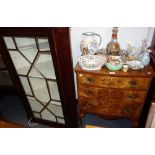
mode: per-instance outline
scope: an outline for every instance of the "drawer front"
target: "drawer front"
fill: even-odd
[[[150,83],[150,78],[132,78],[116,77],[112,77],[111,80],[111,87],[114,88],[121,88],[125,89],[123,88],[127,89],[129,88],[144,89],[148,89],[148,87]]]
[[[100,104],[96,99],[92,99],[83,97],[80,97],[79,100],[78,109],[87,113],[95,113],[108,114],[109,111],[108,110],[109,108],[105,105],[107,104],[103,105],[105,104],[100,105]]]
[[[129,104],[122,107],[121,108],[122,112],[122,116],[133,116],[139,118],[140,116],[143,105],[144,104],[138,103],[132,103],[134,104]]]
[[[121,103],[123,103],[122,104],[135,102],[142,103],[144,102],[146,94],[146,91],[142,90],[131,90],[115,89],[111,89],[103,88],[93,87],[81,85],[79,85],[78,93],[80,97],[81,96],[91,98],[93,98],[97,100],[101,103],[104,102],[108,102],[108,104],[117,105]]]
[[[97,114],[106,115],[108,114],[110,116],[130,116],[128,117],[135,115],[133,116],[139,117],[140,115],[141,110],[142,108],[142,104],[136,103],[131,104],[127,104],[123,105],[124,104],[119,104],[116,106],[111,105],[107,105],[107,103],[103,102],[102,103],[102,104],[99,102],[97,100],[83,97],[80,97],[79,100],[79,110],[80,110],[86,113],[93,113]]]
[[[78,75],[77,73],[78,83],[80,84],[84,84],[94,86],[106,87],[110,87],[111,85],[111,77],[105,76],[98,76],[86,74],[79,73]]]
[[[78,88],[78,92],[79,96],[87,97],[99,99],[100,97],[105,99],[109,98],[109,93],[110,89],[103,88],[93,87],[81,85],[79,85]]]
[[[117,101],[123,104],[134,103],[134,102],[137,103],[144,103],[145,98],[146,94],[146,91],[138,90],[139,91],[131,90],[119,90],[111,89],[110,94],[110,102],[114,104],[117,104]]]
[[[147,89],[150,83],[150,78],[139,78],[123,77],[114,77],[98,75],[92,75],[88,74],[78,73],[77,76],[78,79],[78,83],[87,85],[103,87],[107,88],[111,87],[109,88],[119,88],[123,89],[132,88],[143,89]]]

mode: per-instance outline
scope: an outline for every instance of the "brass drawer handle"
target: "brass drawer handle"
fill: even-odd
[[[134,99],[136,97],[133,95],[129,95],[128,98],[130,100]]]
[[[89,77],[87,77],[86,80],[87,81],[91,83],[95,82],[95,79],[93,79]]]
[[[88,89],[85,91],[88,96],[89,96],[93,95],[93,91],[89,89]]]
[[[90,109],[92,106],[91,104],[87,103],[86,106],[86,108]]]
[[[136,87],[137,85],[137,81],[135,80],[131,80],[129,83],[131,87]]]
[[[131,113],[132,111],[132,109],[128,107],[126,107],[121,110],[125,113]]]

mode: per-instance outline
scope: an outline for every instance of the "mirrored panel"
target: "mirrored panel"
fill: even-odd
[[[37,58],[34,65],[35,65],[35,66],[46,78],[55,79],[56,79],[55,72],[52,59],[51,54],[45,53],[40,53]]]
[[[32,96],[32,94],[30,86],[26,77],[20,76],[19,75],[20,80],[25,91],[26,95],[28,95]]]
[[[39,49],[41,51],[50,51],[50,49],[48,39],[42,39],[44,38],[40,39],[42,38],[38,39]]]
[[[43,106],[33,97],[29,97],[28,95],[27,99],[28,98],[32,111],[39,112],[43,109]]]
[[[35,96],[39,101],[47,103],[47,101],[48,103],[50,99],[46,83],[45,79],[36,78],[30,77],[29,78],[32,88],[33,92]]]
[[[13,37],[4,37],[4,40],[7,47],[7,49],[16,49],[14,42],[12,38]]]
[[[56,120],[55,116],[50,113],[47,109],[44,109],[41,113],[42,119],[48,120],[51,121],[56,122]]]
[[[31,64],[17,51],[13,51],[9,50],[9,52],[15,67],[17,72],[17,74],[27,75],[28,72],[30,68]]]
[[[59,100],[60,102],[60,97],[58,89],[57,82],[55,81],[48,80],[48,83],[50,91],[51,98],[54,100]]]
[[[49,111],[51,111],[54,115],[59,117],[63,117],[63,114],[62,107],[57,105],[49,104],[48,103],[47,109],[48,107]]]

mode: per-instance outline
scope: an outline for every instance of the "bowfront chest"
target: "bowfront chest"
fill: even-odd
[[[142,109],[154,74],[152,67],[149,65],[143,69],[137,70],[129,70],[128,72],[116,71],[110,71],[103,66],[101,70],[93,71],[88,71],[84,70],[77,64],[75,68],[76,75],[77,79],[78,104],[78,110],[79,117],[81,121],[85,114],[94,114],[101,117],[107,119],[126,118],[132,121],[132,127],[137,127],[139,123],[140,118]]]

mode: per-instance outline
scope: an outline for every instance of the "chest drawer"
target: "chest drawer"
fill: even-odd
[[[80,73],[77,74],[78,82],[80,84],[88,85],[92,86],[96,86],[108,88],[116,88],[125,89],[130,88],[143,89],[147,89],[150,83],[150,78],[140,78],[124,77],[113,77],[107,76],[95,75]]]
[[[108,113],[109,111],[108,105],[107,107],[106,104],[102,104],[95,99],[88,98],[84,97],[80,97],[79,99],[79,103],[78,107],[79,105],[79,110],[83,110],[82,111],[93,113],[91,112],[97,112],[98,113],[99,112],[104,113]]]
[[[87,113],[98,115],[97,116],[107,119],[128,118],[132,123],[133,128],[138,126],[141,114],[148,92],[152,79],[155,75],[151,65],[146,66],[142,69],[136,70],[129,70],[128,72],[124,72],[120,71],[110,72],[107,68],[103,67],[99,70],[93,71],[88,71],[84,70],[77,64],[75,68],[76,76],[77,80],[78,102],[78,112],[81,123],[83,118]]]
[[[87,97],[89,98],[93,98],[97,100],[97,101],[103,103],[101,102],[106,102],[114,105],[120,103],[122,103],[121,104],[134,102],[143,103],[145,99],[146,93],[146,91],[145,90],[141,90],[123,89],[109,89],[105,88],[93,87],[83,85],[79,85],[79,89],[78,90],[79,96]]]
[[[80,97],[79,100],[79,110],[84,112],[89,113],[101,114],[105,115],[107,114],[111,116],[128,116],[135,115],[135,116],[140,114],[141,110],[142,104],[123,104],[125,105],[121,104],[116,105],[118,106],[114,106],[111,104],[110,103],[107,107],[107,104],[103,102],[102,104],[99,102],[97,100],[83,97]]]

